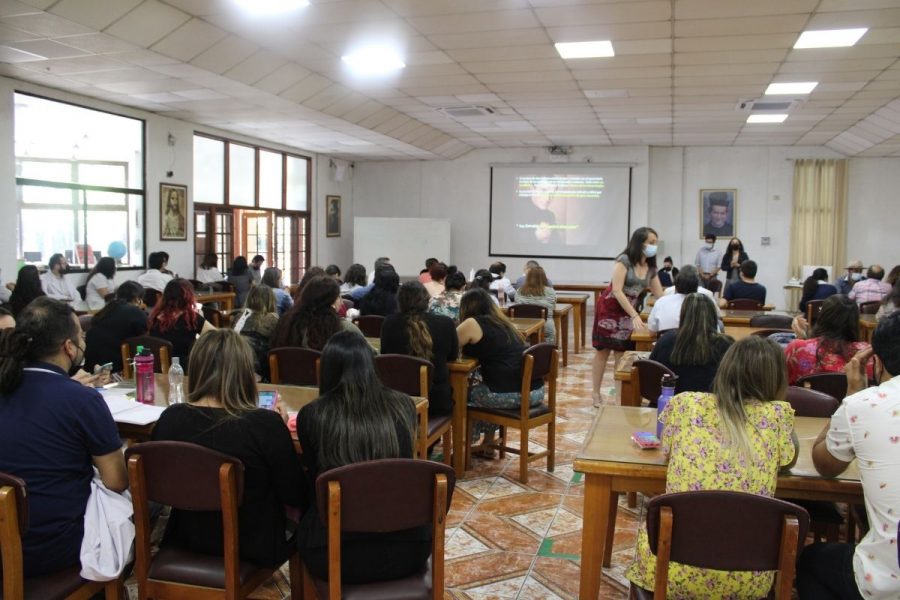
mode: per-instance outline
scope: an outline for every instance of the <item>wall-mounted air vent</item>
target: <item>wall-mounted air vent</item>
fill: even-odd
[[[478,106],[472,105],[470,106],[444,107],[436,109],[440,112],[451,118],[459,120],[466,119],[471,119],[488,117],[495,114],[495,110],[487,106]]]
[[[783,113],[788,113],[798,108],[802,103],[802,99],[748,99],[739,101],[736,107],[737,111],[750,114]]]

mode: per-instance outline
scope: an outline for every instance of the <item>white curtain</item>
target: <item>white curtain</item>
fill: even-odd
[[[794,161],[793,204],[789,268],[791,277],[799,277],[802,265],[831,265],[834,275],[846,266],[847,196],[847,183],[848,165],[845,159],[802,159]]]

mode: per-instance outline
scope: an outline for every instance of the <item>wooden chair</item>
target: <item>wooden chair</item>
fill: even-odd
[[[784,329],[790,331],[793,319],[790,315],[774,314],[765,314],[752,316],[749,323],[750,327],[756,327],[780,329]]]
[[[208,305],[202,305],[202,313],[205,319],[218,329],[222,326],[222,315],[219,310]]]
[[[467,428],[465,440],[470,440],[473,421],[486,421],[500,426],[500,438],[496,446],[499,450],[502,459],[507,451],[519,455],[519,478],[522,483],[528,483],[528,462],[547,457],[547,470],[553,472],[555,467],[555,440],[556,388],[559,358],[559,352],[553,344],[541,343],[526,349],[523,353],[522,381],[520,391],[522,400],[519,408],[503,409],[469,406],[467,410]],[[535,454],[528,451],[529,434],[531,430],[542,425],[548,425],[547,450]],[[528,401],[532,379],[543,379],[546,402],[531,409]],[[507,445],[507,427],[517,428],[520,432],[520,448],[512,448]],[[466,465],[471,463],[471,445],[466,442]]]
[[[398,354],[385,354],[375,356],[375,367],[378,377],[385,386],[412,396],[428,397],[433,381],[433,364],[429,361],[420,358]],[[449,415],[432,418],[425,416],[425,422],[419,422],[419,435],[417,435],[417,458],[428,459],[428,448],[439,440],[443,442],[444,462],[450,465],[450,454],[452,446],[451,426],[453,421]]]
[[[860,314],[868,314],[872,315],[877,314],[882,302],[877,300],[875,301],[863,302],[859,304],[859,308]]]
[[[313,349],[298,347],[279,347],[271,349],[268,354],[269,366],[269,378],[272,384],[286,384],[304,386],[319,386],[321,352]]]
[[[137,444],[126,451],[129,481],[133,504],[136,531],[134,576],[137,581],[140,598],[221,598],[230,600],[244,598],[268,580],[278,568],[262,568],[241,560],[238,519],[238,510],[242,503],[244,487],[244,467],[240,460],[195,444],[181,442],[163,441]],[[195,553],[172,544],[163,545],[155,555],[151,554],[150,502],[171,506],[174,510],[222,512],[224,557]],[[289,557],[292,598],[302,599],[301,574],[299,557],[296,551]]]
[[[817,319],[819,314],[821,311],[824,300],[811,300],[807,302],[806,313],[807,321],[810,327],[812,327]]]
[[[786,400],[795,411],[795,416],[802,417],[821,417],[826,418],[831,417],[840,405],[840,401],[836,398],[829,394],[809,388],[797,386],[789,386],[787,389]]]
[[[316,481],[317,502],[320,516],[328,529],[329,581],[313,579],[304,568],[304,597],[308,600],[317,597],[321,600],[339,600],[343,598],[408,598],[440,600],[444,598],[444,545],[446,518],[455,485],[454,469],[440,463],[406,459],[383,459],[343,466],[320,474]],[[341,533],[345,531],[360,532],[389,532],[403,530],[430,524],[432,531],[432,556],[422,571],[402,579],[365,584],[345,584],[341,582]]]
[[[90,330],[92,322],[93,314],[86,314],[78,316],[79,320],[82,331],[85,333]]]
[[[363,316],[359,316],[353,321],[362,332],[365,337],[380,338],[382,325],[384,321],[384,317],[379,315],[367,315]]]
[[[641,406],[641,398],[647,398],[650,407],[656,407],[658,399],[661,393],[661,379],[665,374],[676,376],[673,371],[661,363],[647,359],[640,359],[633,362],[631,376],[634,398],[634,406]]]
[[[757,300],[745,298],[737,298],[727,302],[727,309],[732,310],[762,310],[764,304]]]
[[[846,397],[847,387],[847,379],[845,373],[819,373],[799,378],[796,383],[798,386],[812,389],[829,395],[841,402]]]
[[[0,472],[0,554],[2,558],[2,578],[0,590],[0,597],[9,600],[87,600],[104,590],[107,600],[122,600],[127,598],[123,585],[124,577],[108,582],[95,582],[82,579],[80,575],[80,565],[38,577],[24,578],[22,547],[22,537],[28,529],[28,505],[25,480]]]
[[[167,340],[147,335],[129,338],[124,340],[121,346],[121,352],[123,364],[123,378],[128,379],[133,377],[132,357],[136,354],[136,350],[137,346],[142,346],[147,349],[150,349],[155,358],[154,365],[154,372],[159,373],[167,374],[169,369],[173,352],[173,344]]]
[[[662,600],[666,598],[669,561],[691,566],[726,571],[777,571],[772,596],[777,600],[791,600],[797,554],[808,529],[809,517],[804,509],[785,501],[758,495],[731,491],[698,491],[658,495],[648,503],[647,530],[651,550],[656,556],[656,578],[653,592],[631,585],[631,598]]]
[[[520,304],[513,304],[508,307],[508,314],[510,318],[538,318],[546,320],[548,311],[545,307],[533,304]]]

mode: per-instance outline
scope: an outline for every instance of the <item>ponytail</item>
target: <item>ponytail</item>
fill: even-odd
[[[15,391],[21,383],[23,371],[29,344],[29,337],[11,328],[0,331],[0,394],[5,396]]]

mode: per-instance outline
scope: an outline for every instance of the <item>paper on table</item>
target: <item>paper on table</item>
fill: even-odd
[[[133,403],[131,409],[120,413],[114,414],[114,420],[117,422],[138,425],[147,425],[156,422],[161,414],[165,409],[165,407]]]

